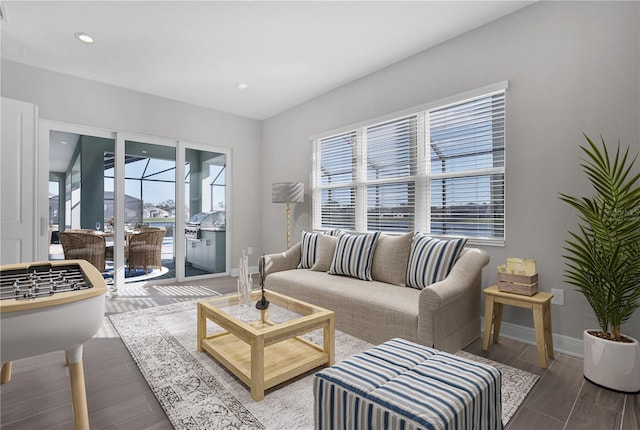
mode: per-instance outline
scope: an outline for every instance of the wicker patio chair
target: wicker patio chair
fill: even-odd
[[[128,263],[129,270],[140,267],[143,267],[146,273],[148,267],[155,267],[160,269],[162,267],[161,254],[163,240],[166,230],[162,229],[156,230],[148,230],[132,235],[129,239],[129,243],[127,251]]]
[[[59,233],[59,239],[63,249],[65,259],[82,259],[86,260],[96,267],[101,273],[105,271],[105,240],[102,236],[91,233],[71,232],[66,231]]]

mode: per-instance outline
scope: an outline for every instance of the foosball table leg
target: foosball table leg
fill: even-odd
[[[82,346],[71,351],[67,351],[66,357],[68,365],[71,387],[74,421],[74,426],[75,430],[87,430],[90,428],[89,424],[84,375],[82,356]]]
[[[2,365],[0,380],[1,385],[9,382],[11,378],[12,363],[13,362],[9,361]]]

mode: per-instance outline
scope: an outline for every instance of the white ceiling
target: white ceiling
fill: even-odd
[[[2,58],[218,110],[258,119],[264,119],[344,84],[531,4],[531,1],[426,1],[392,2],[366,1],[344,2],[335,1],[295,2],[245,1],[223,2],[204,1],[186,2],[152,1],[130,2],[113,1],[93,2],[74,1],[60,2],[3,1],[6,20],[2,21]],[[95,38],[95,44],[84,44],[73,37],[75,32],[86,32]],[[250,86],[242,91],[235,88],[240,81]]]

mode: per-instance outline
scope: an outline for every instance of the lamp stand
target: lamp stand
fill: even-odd
[[[290,247],[290,209],[289,202],[286,202],[286,210],[287,230],[287,251]]]

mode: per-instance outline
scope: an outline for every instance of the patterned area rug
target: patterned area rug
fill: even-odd
[[[132,312],[110,315],[110,319],[175,428],[179,430],[196,428],[217,429],[313,429],[313,396],[312,385],[313,371],[294,380],[268,390],[263,402],[252,401],[249,388],[207,355],[196,351],[196,300]],[[459,350],[458,355],[493,365],[503,372],[502,400],[503,406],[503,423],[507,423],[538,379],[535,375],[464,352]],[[369,348],[371,344],[341,332],[336,332],[336,362]],[[321,342],[321,330],[307,335],[312,340]],[[208,334],[220,329],[209,322]]]

